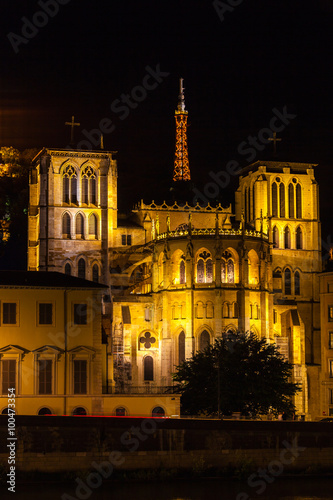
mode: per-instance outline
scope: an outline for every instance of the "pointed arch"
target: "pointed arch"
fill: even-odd
[[[273,248],[279,248],[279,230],[277,226],[274,226],[273,229]]]
[[[298,219],[302,218],[302,193],[301,186],[298,182],[296,185],[296,218]]]
[[[97,264],[95,263],[92,268],[92,281],[96,282],[97,284],[99,281],[99,268]]]
[[[95,169],[92,165],[88,164],[84,164],[81,168],[81,202],[85,204],[91,204],[96,205],[97,197],[97,181],[96,183],[97,175]]]
[[[289,226],[286,226],[284,229],[284,248],[286,249],[290,249],[291,247],[291,232]]]
[[[248,263],[249,273],[248,271],[249,284],[258,284],[259,282],[259,258],[257,252],[253,249],[251,249],[248,253]]]
[[[179,364],[183,363],[186,359],[185,352],[185,334],[182,330],[178,336],[178,364]]]
[[[197,282],[200,283],[204,283],[205,273],[204,265],[204,261],[203,259],[199,259],[197,263]]]
[[[294,283],[295,295],[301,295],[301,281],[300,272],[298,271],[296,271],[294,275]]]
[[[88,224],[89,235],[95,237],[93,238],[97,239],[98,233],[98,220],[96,214],[92,213],[89,215]]]
[[[62,199],[63,203],[69,204],[70,203],[77,204],[77,169],[70,163],[66,163],[61,167],[62,183]]]
[[[281,182],[279,186],[279,194],[280,214],[279,214],[281,218],[284,218],[285,216],[285,187],[283,183]]]
[[[64,273],[69,276],[73,275],[72,274],[72,266],[68,261],[65,265],[64,269]]]
[[[201,351],[205,349],[210,343],[210,336],[209,332],[205,329],[200,333],[199,340],[199,350]]]
[[[81,257],[78,261],[78,277],[84,279],[86,278],[86,264],[85,260]]]
[[[235,281],[234,263],[233,263],[232,259],[228,259],[227,264],[227,282],[230,283],[234,283]]]
[[[84,216],[80,213],[76,214],[75,225],[76,238],[79,239],[83,239],[84,237]]]
[[[291,295],[292,291],[291,290],[291,270],[288,268],[286,268],[284,272],[284,289],[285,295]]]
[[[185,284],[186,282],[185,265],[185,263],[183,259],[181,259],[179,265],[179,280],[180,284]]]
[[[303,249],[303,234],[302,229],[299,225],[296,230],[296,249]]]
[[[289,214],[289,218],[293,218],[295,217],[294,202],[294,186],[291,182],[288,187],[288,196]]]
[[[277,186],[276,182],[273,182],[272,185],[272,216],[274,217],[278,217],[278,195]]]
[[[68,238],[68,240],[71,236],[71,218],[69,214],[70,213],[65,212],[63,215],[62,220],[62,234],[63,238]]]

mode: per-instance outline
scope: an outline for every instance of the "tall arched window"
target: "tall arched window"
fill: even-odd
[[[284,218],[285,216],[285,187],[283,183],[281,183],[279,187],[280,207],[280,217]]]
[[[277,184],[274,182],[273,181],[272,188],[272,215],[273,217],[277,217],[278,215],[278,203],[277,188]]]
[[[206,283],[211,283],[213,280],[213,264],[212,259],[208,259],[206,262]]]
[[[73,166],[69,165],[63,170],[63,203],[77,203],[77,175],[75,170]]]
[[[299,183],[296,186],[296,218],[302,218],[302,204],[301,191],[301,187]]]
[[[203,252],[199,254],[199,258],[197,261],[197,283],[211,283],[213,280],[213,262],[211,258],[211,254],[205,250]]]
[[[153,381],[154,379],[153,360],[154,359],[150,356],[145,356],[144,361],[144,381]]]
[[[285,295],[291,295],[291,273],[290,269],[287,268],[284,273],[284,281]]]
[[[294,204],[294,185],[291,183],[290,183],[288,188],[288,192],[289,210],[289,218],[293,218],[295,217]]]
[[[180,364],[184,362],[186,358],[185,357],[185,334],[183,330],[179,335],[178,340],[178,364]]]
[[[251,189],[247,188],[247,209],[246,207],[247,215],[247,221],[251,220],[250,219],[250,190]]]
[[[76,217],[76,222],[75,226],[76,230],[76,238],[84,238],[84,220],[83,215],[79,213]]]
[[[98,283],[99,281],[99,269],[97,264],[94,264],[92,270],[92,278],[94,282]]]
[[[299,295],[301,294],[300,289],[300,273],[297,271],[296,270],[294,277],[295,295]]]
[[[200,283],[204,283],[205,277],[205,270],[204,261],[203,259],[199,259],[197,263],[197,282]]]
[[[291,247],[291,236],[289,227],[287,226],[284,230],[284,245],[285,249],[290,249]]]
[[[62,233],[64,238],[70,238],[71,236],[71,222],[70,215],[67,213],[66,212],[63,216],[62,223]]]
[[[230,283],[234,283],[234,264],[232,260],[230,258],[227,263],[227,282]]]
[[[203,330],[200,335],[199,346],[199,350],[204,350],[210,343],[210,337],[209,333],[205,330]]]
[[[303,247],[303,237],[302,230],[299,226],[296,230],[296,249],[302,249]]]
[[[86,264],[84,259],[82,257],[78,262],[78,277],[84,279],[85,279],[86,275]]]
[[[244,202],[245,218],[247,222],[248,220],[248,211],[247,213],[248,207],[248,192],[247,188],[245,188],[244,193]]]
[[[81,174],[81,188],[82,194],[81,199],[82,203],[87,204],[96,204],[96,176],[94,170],[91,166],[86,166]]]
[[[252,189],[252,220],[256,219],[255,218],[255,184],[253,184]]]
[[[69,276],[72,274],[72,266],[68,263],[66,263],[65,268],[65,274]]]
[[[221,281],[222,283],[226,283],[226,263],[224,259],[221,259]]]
[[[95,237],[97,240],[97,218],[95,214],[91,214],[89,217],[89,235],[91,235]]]
[[[180,279],[179,280],[180,284],[185,284],[186,280],[185,271],[185,264],[184,260],[181,260],[179,266],[179,275]]]
[[[279,231],[277,227],[275,225],[273,228],[273,248],[279,248]]]

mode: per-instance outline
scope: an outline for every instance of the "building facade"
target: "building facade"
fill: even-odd
[[[319,414],[318,398],[321,356],[319,288],[318,276],[321,271],[321,244],[318,191],[313,164],[278,162],[256,162],[243,170],[235,198],[235,213],[231,207],[190,205],[186,203],[138,204],[127,219],[117,218],[117,167],[112,152],[87,152],[44,149],[36,158],[31,172],[30,189],[28,269],[34,270],[56,271],[104,283],[112,288],[112,326],[108,364],[108,392],[115,394],[135,394],[171,391],[174,367],[197,350],[230,330],[254,331],[261,337],[276,342],[285,356],[293,365],[293,380],[303,385],[295,400],[299,412],[313,418]]]

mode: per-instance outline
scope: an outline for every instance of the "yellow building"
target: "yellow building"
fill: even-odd
[[[321,357],[322,359],[320,395],[320,414],[323,416],[333,416],[333,273],[331,272],[325,272],[320,275],[320,286],[321,328]]]
[[[107,394],[107,358],[108,344],[107,337],[109,290],[107,286],[59,273],[7,271],[0,271],[0,304],[1,308],[0,329],[0,413],[7,412],[8,400],[14,388],[15,400],[15,409],[17,414],[98,415],[150,415],[163,411],[167,415],[179,415],[179,396],[152,395],[144,400],[134,396],[123,397]],[[106,328],[102,330],[102,319]]]

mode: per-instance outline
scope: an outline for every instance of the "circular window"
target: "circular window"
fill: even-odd
[[[75,409],[74,407],[73,413],[72,411],[73,416],[80,416],[87,415],[87,413],[85,409],[86,408],[80,407],[76,407]]]
[[[38,411],[38,415],[52,415],[52,411],[48,408],[47,407],[43,407]]]
[[[279,177],[277,177],[276,180],[276,182],[281,182],[281,178]]]
[[[165,416],[165,412],[163,408],[159,406],[155,407],[152,411],[152,417],[161,417]]]
[[[297,183],[297,179],[295,178],[293,178],[292,181],[293,183]]]

